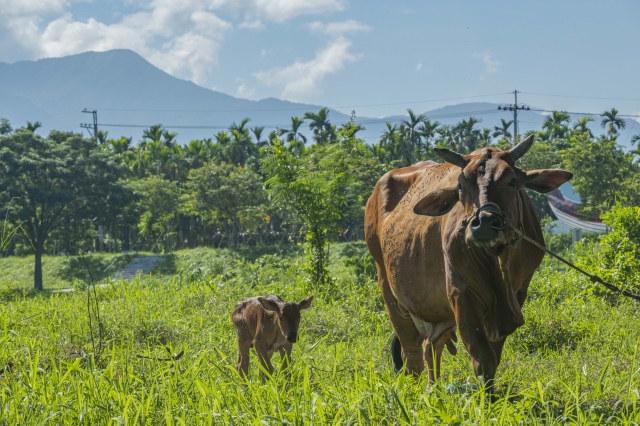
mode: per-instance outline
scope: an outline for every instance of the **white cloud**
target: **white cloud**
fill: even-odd
[[[492,59],[492,52],[488,49],[481,53],[475,53],[471,56],[481,59],[485,66],[485,71],[488,73],[493,74],[497,72],[500,66],[500,62]]]
[[[333,36],[339,36],[349,32],[368,31],[372,28],[356,20],[348,20],[340,22],[333,22],[325,24],[318,21],[307,24],[312,33],[324,33]]]
[[[423,65],[421,62],[417,64],[416,68],[416,72],[420,72],[422,70],[423,66]]]
[[[300,15],[316,14],[320,14],[333,11],[339,11],[343,10],[346,4],[346,0],[228,0],[233,3],[232,8],[244,12],[247,16],[262,17],[277,22],[282,22]]]
[[[305,100],[318,93],[325,77],[342,69],[346,63],[355,61],[359,58],[350,52],[351,42],[343,37],[339,37],[334,40],[324,49],[316,53],[315,58],[307,62],[296,62],[284,68],[277,67],[270,70],[253,74],[259,81],[268,86],[282,87],[281,96],[286,99],[297,101]]]
[[[48,12],[61,12],[70,2],[66,0],[0,0],[0,9],[4,15],[8,16],[11,15],[15,16],[17,15],[34,14]]]
[[[264,29],[265,25],[258,19],[259,20],[249,21],[245,21],[241,23],[238,27],[238,28],[243,29]]]
[[[256,92],[245,83],[241,82],[237,88],[235,95],[235,97],[253,100],[257,100],[257,97]]]

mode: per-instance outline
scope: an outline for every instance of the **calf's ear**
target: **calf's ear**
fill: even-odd
[[[439,216],[448,213],[455,205],[459,200],[458,190],[455,188],[451,189],[439,189],[428,194],[415,205],[413,210],[415,214],[430,216]]]
[[[257,299],[260,304],[261,302],[261,304],[265,310],[270,311],[276,312],[280,312],[280,308],[278,304],[264,297],[258,297]]]
[[[526,172],[526,180],[525,187],[540,193],[546,193],[554,190],[561,186],[564,183],[570,180],[574,175],[570,172],[559,169],[542,169],[540,170],[532,170]]]
[[[298,303],[298,306],[300,310],[304,310],[309,308],[314,297],[313,295],[312,295],[305,299],[304,299]]]

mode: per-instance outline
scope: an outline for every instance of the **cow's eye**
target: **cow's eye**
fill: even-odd
[[[517,183],[517,181],[514,177],[509,183],[509,186],[515,187]]]
[[[462,186],[459,182],[456,187],[456,189],[460,192],[462,192]]]

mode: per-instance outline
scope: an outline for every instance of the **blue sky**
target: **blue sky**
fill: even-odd
[[[408,106],[420,111],[467,101],[511,102],[514,88],[524,92],[518,99],[533,106],[581,112],[599,112],[615,106],[623,115],[640,113],[640,84],[637,76],[640,69],[639,2],[635,0],[599,1],[441,1],[287,0],[93,0],[0,0],[0,61],[7,62],[69,55],[89,50],[132,49],[163,70],[174,75],[232,95],[252,99],[272,97],[331,106],[347,112],[355,108],[359,116],[380,116],[403,113]]]

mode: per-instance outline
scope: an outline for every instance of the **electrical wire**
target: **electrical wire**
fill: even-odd
[[[127,111],[150,112],[239,112],[292,111],[298,111],[308,109],[308,106],[302,106],[298,108],[266,109],[132,109],[110,108],[95,108],[96,110],[105,111]],[[499,93],[489,94],[450,98],[434,99],[417,101],[399,102],[392,103],[370,104],[336,106],[326,107],[331,109],[348,108],[358,108],[384,106],[425,103],[467,99],[485,97],[507,95],[511,92],[505,92],[503,93]]]

